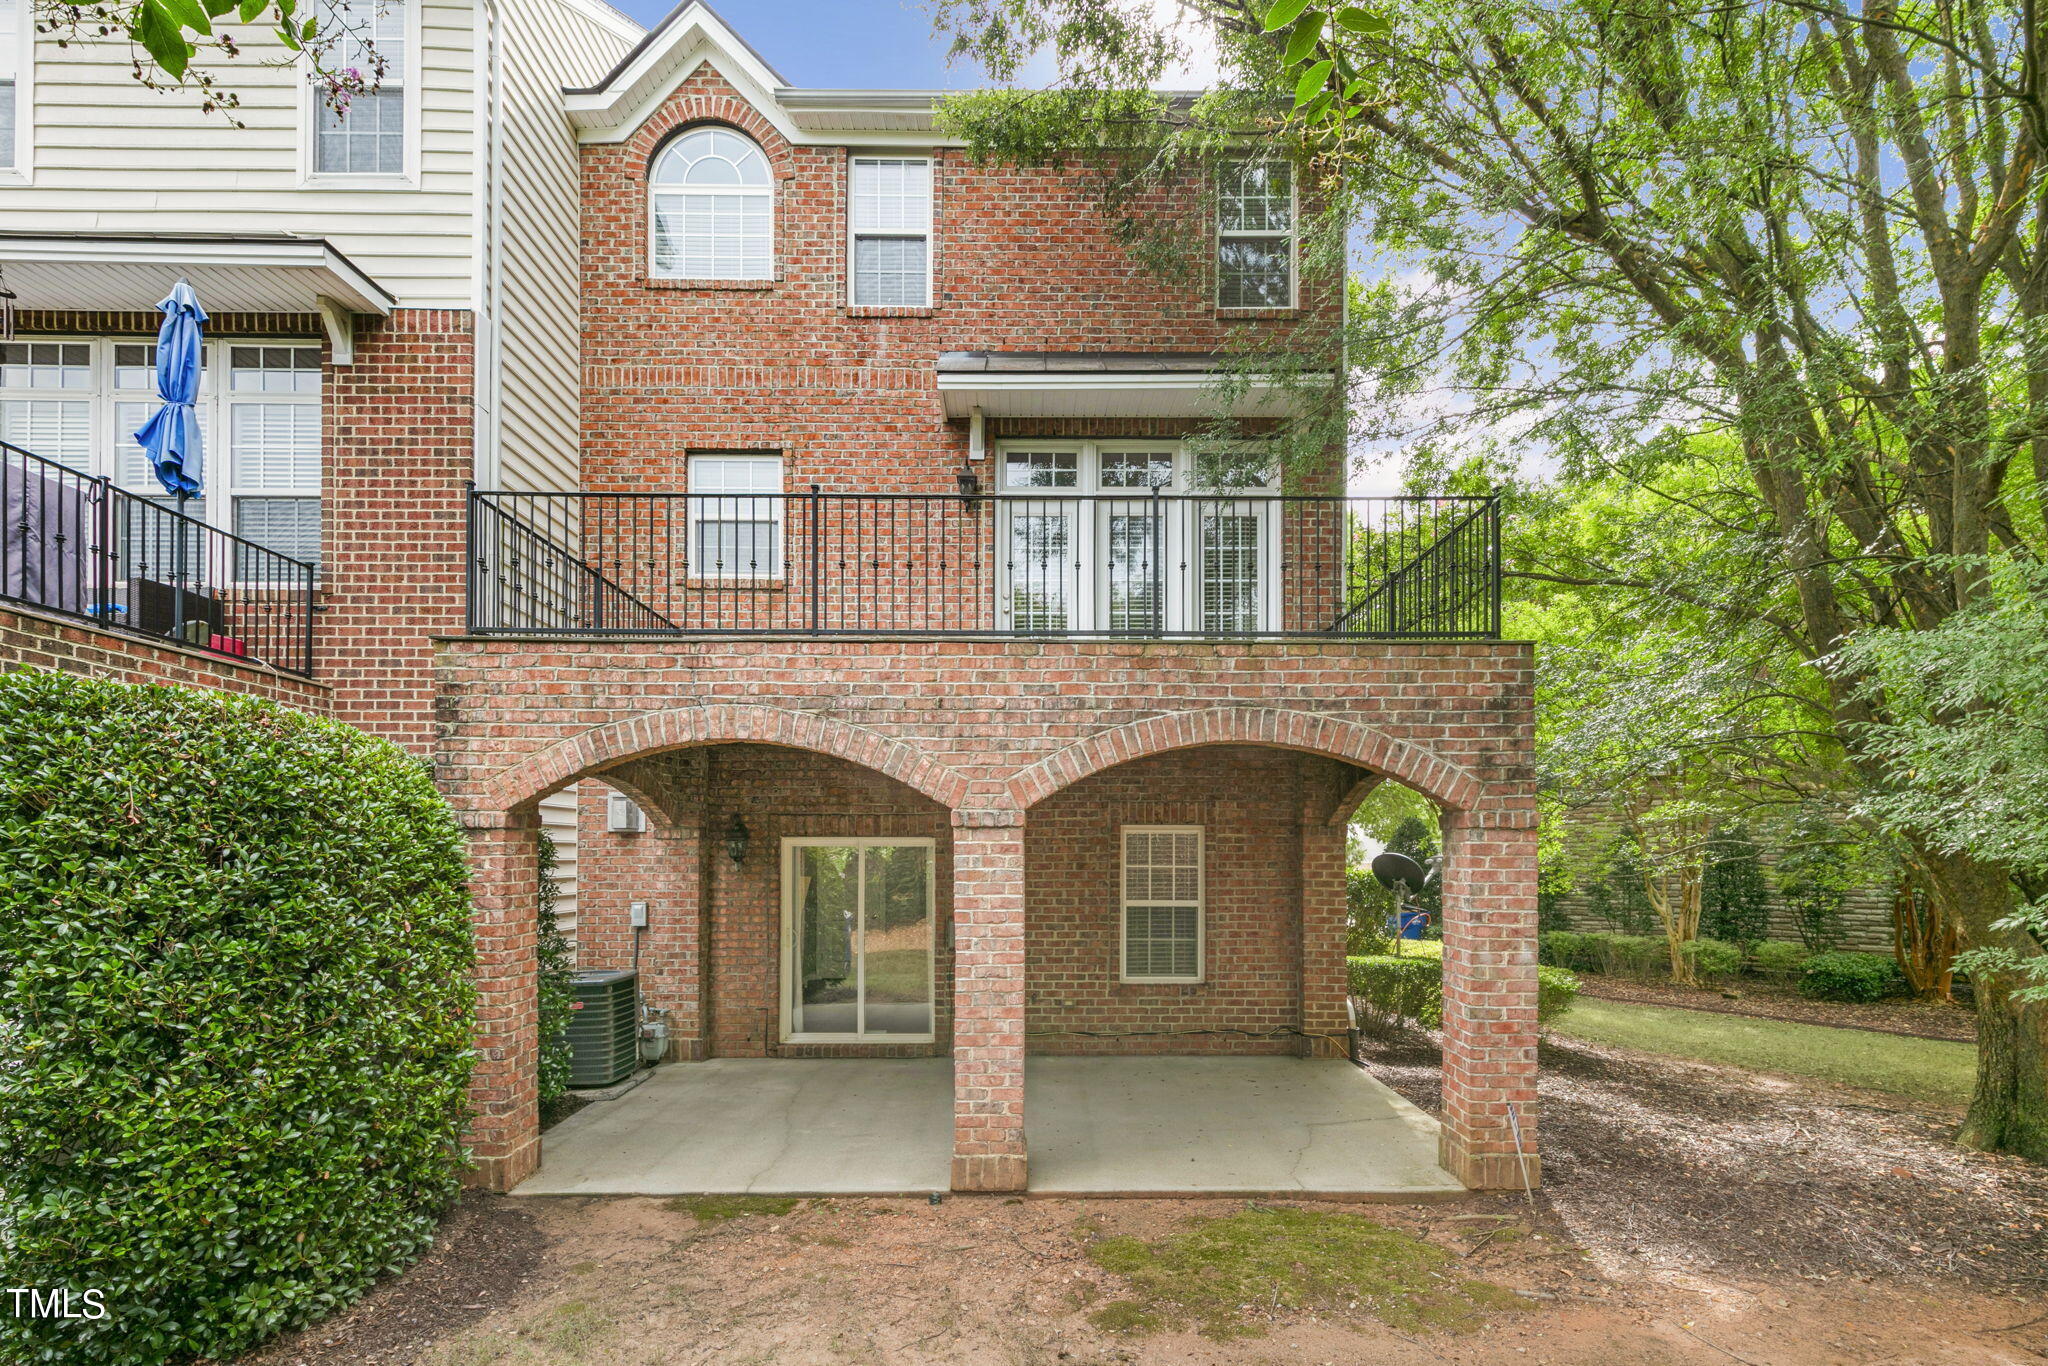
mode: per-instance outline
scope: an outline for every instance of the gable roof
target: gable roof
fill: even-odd
[[[944,91],[798,90],[704,0],[683,0],[595,85],[563,90],[564,109],[582,142],[620,142],[631,135],[671,93],[708,61],[738,93],[793,144],[843,143],[851,133],[863,142],[931,145],[935,140],[932,114]]]

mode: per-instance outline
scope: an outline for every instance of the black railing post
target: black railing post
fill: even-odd
[[[1165,580],[1163,483],[1153,479],[1151,483],[1151,517],[1150,521],[1152,570],[1152,630],[1163,634],[1167,627]],[[1198,509],[1195,521],[1199,524],[1200,518]]]
[[[1489,632],[1495,639],[1499,638],[1502,630],[1502,582],[1504,574],[1501,552],[1501,497],[1496,493],[1489,497],[1487,516],[1489,527],[1489,561],[1487,572],[1490,601]]]
[[[809,566],[806,590],[809,596],[809,619],[811,634],[822,634],[822,599],[821,562],[823,531],[821,486],[813,482],[809,487],[808,503],[810,526]]]
[[[474,634],[479,628],[480,604],[479,599],[477,491],[474,479],[465,479],[465,630]]]

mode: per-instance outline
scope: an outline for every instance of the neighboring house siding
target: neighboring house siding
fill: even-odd
[[[639,32],[623,18],[573,0],[513,0],[503,9],[499,87],[495,120],[498,229],[495,310],[498,373],[489,400],[494,407],[500,452],[493,482],[504,488],[563,489],[576,487],[579,434],[579,327],[580,179],[578,144],[560,105],[560,88],[595,83],[639,39]]]
[[[478,124],[472,5],[426,0],[419,24],[419,182],[402,188],[307,185],[301,180],[302,121],[309,116],[305,82],[297,67],[265,64],[282,54],[281,46],[252,34],[244,60],[217,64],[224,83],[242,97],[232,116],[202,112],[198,96],[190,91],[152,92],[131,75],[125,38],[60,45],[48,34],[36,42],[33,121],[32,183],[26,187],[0,180],[0,230],[52,233],[198,233],[290,231],[327,239],[407,306],[469,307],[475,300]]]
[[[541,827],[552,837],[555,846],[557,894],[555,910],[558,929],[575,944],[579,926],[579,873],[578,784],[540,800]]]

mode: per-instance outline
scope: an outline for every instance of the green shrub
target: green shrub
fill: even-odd
[[[474,1016],[464,838],[421,764],[387,742],[261,701],[20,672],[0,677],[0,1020],[8,1059],[0,1074],[0,1285],[102,1291],[107,1318],[60,1320],[0,1315],[0,1360],[131,1366],[230,1355],[276,1332],[330,1313],[425,1248],[457,1188]]]
[[[1362,1005],[1368,1024],[1381,1031],[1404,1019],[1433,1030],[1442,1023],[1442,960],[1437,957],[1403,956],[1357,956],[1347,959],[1351,995]],[[1569,1009],[1581,985],[1572,973],[1553,966],[1538,966],[1538,1024]]]
[[[1668,940],[1662,936],[1616,934],[1604,936],[1605,970],[1615,974],[1646,978],[1668,974],[1670,961]]]
[[[1764,940],[1751,945],[1748,951],[1750,970],[1758,975],[1791,978],[1802,972],[1806,963],[1813,955],[1802,943]]]
[[[1858,1003],[1874,1002],[1902,990],[1904,983],[1894,960],[1888,955],[1841,951],[1816,954],[1806,964],[1798,984],[1799,994],[1815,1000]]]
[[[567,1032],[575,1010],[572,946],[560,928],[556,910],[560,894],[557,848],[551,836],[543,830],[538,837],[538,860],[537,975],[538,1099],[545,1105],[566,1093],[573,1069],[573,1052]]]
[[[1726,978],[1736,976],[1743,968],[1744,956],[1741,945],[1711,938],[1699,938],[1684,945],[1683,952],[1692,963],[1696,975],[1703,978]]]

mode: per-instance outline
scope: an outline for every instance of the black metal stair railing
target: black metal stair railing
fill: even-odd
[[[469,516],[469,630],[477,634],[565,636],[645,635],[994,636],[1172,639],[1384,638],[1487,639],[1499,636],[1498,504],[1494,498],[1363,498],[1254,492],[1178,494],[1152,489],[1082,495],[1056,490],[997,493],[828,493],[817,487],[797,494],[472,491]]]

